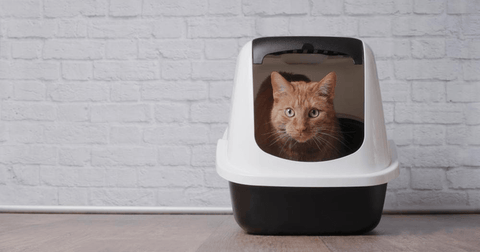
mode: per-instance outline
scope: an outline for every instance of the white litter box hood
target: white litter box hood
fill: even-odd
[[[382,103],[373,53],[367,45],[363,42],[364,86],[364,101],[364,141],[360,148],[352,154],[334,160],[314,162],[305,162],[288,160],[271,155],[260,149],[255,140],[254,127],[254,96],[252,52],[252,40],[241,49],[238,59],[234,82],[235,82],[232,98],[232,106],[229,125],[222,139],[218,140],[216,158],[216,168],[219,175],[230,182],[255,186],[297,187],[343,187],[370,186],[384,184],[397,177],[399,173],[396,147],[393,141],[387,141],[386,136]]]

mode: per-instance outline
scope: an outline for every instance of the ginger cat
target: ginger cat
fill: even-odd
[[[342,143],[342,136],[334,108],[333,100],[335,95],[336,77],[335,72],[331,72],[318,82],[313,82],[307,77],[303,75],[280,72],[274,72],[263,82],[255,101],[255,138],[260,148],[266,152],[282,158],[299,161],[322,161],[334,159],[343,156]]]

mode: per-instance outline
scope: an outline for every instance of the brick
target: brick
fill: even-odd
[[[456,125],[454,126],[447,126],[446,135],[446,143],[452,145],[462,145],[467,142],[467,140],[468,130],[466,126],[462,125]]]
[[[359,24],[359,35],[363,37],[386,37],[390,36],[392,27],[391,24],[391,18],[381,17],[368,17],[370,18],[366,18],[360,19]]]
[[[58,205],[58,195],[57,188],[46,187],[40,186],[30,186],[8,185],[10,186],[0,187],[0,200],[3,204],[12,205],[31,205],[40,206],[45,205],[47,206]]]
[[[200,80],[232,80],[234,76],[235,70],[235,62],[229,61],[209,61],[205,62],[192,62],[192,78]]]
[[[0,17],[28,18],[38,18],[42,16],[41,9],[41,0],[2,0],[0,3]]]
[[[55,20],[33,20],[20,19],[16,20],[9,20],[6,24],[7,29],[6,33],[9,38],[49,38],[54,36],[56,32],[56,25]]]
[[[203,82],[199,81],[191,82],[192,81],[174,82],[161,81],[163,82],[147,83],[142,84],[141,91],[141,96],[143,100],[154,100],[158,101],[169,100],[178,100],[182,101],[187,100],[199,100],[207,98],[207,84]]]
[[[164,187],[166,188],[160,188],[157,190],[156,205],[161,206],[191,206],[195,203],[188,197],[190,196],[186,194],[186,191],[195,190],[200,190],[196,188],[191,188],[191,187],[187,189],[181,188],[168,188]]]
[[[445,51],[446,49],[445,40],[441,39],[416,39],[411,41],[411,47],[412,45],[411,51],[413,59],[414,58],[421,58],[419,59],[425,58],[430,59],[441,58],[445,57]]]
[[[460,70],[460,66],[457,62],[449,60],[443,59],[437,60],[400,60],[394,62],[395,74],[396,78],[402,80],[455,80],[459,75]]]
[[[142,11],[142,0],[118,0],[110,2],[109,10],[109,14],[110,16],[119,17],[131,17],[140,15]]]
[[[183,187],[198,186],[203,184],[203,175],[202,170],[189,168],[175,167],[174,169],[170,168],[169,169],[156,167],[154,168],[143,168],[139,170],[138,183],[140,187],[161,187],[165,186],[172,187]]]
[[[382,101],[397,102],[406,102],[410,97],[410,83],[406,82],[394,81],[381,81],[383,82],[380,82]]]
[[[228,181],[220,177],[216,171],[217,170],[212,169],[208,169],[204,171],[205,183],[205,184],[207,187],[216,188],[228,188],[229,186]]]
[[[132,147],[106,147],[102,148],[97,148],[92,150],[92,165],[95,166],[152,166],[156,164],[156,152],[154,148]]]
[[[389,192],[387,188],[387,192],[385,198],[384,206],[384,210],[388,210],[387,211],[396,209],[397,207],[396,196],[394,192]]]
[[[207,123],[214,122],[228,122],[230,111],[230,103],[221,101],[216,102],[204,102],[196,103],[192,104],[191,109],[190,115],[193,122],[203,122]]]
[[[110,130],[110,143],[113,144],[127,144],[131,145],[140,144],[142,140],[142,136],[141,132],[139,128],[134,126],[112,126]]]
[[[13,41],[8,40],[4,39],[6,40],[0,40],[0,59],[9,59],[11,56],[11,42]],[[2,31],[0,30],[0,38],[3,36]],[[0,22],[0,29],[3,29],[2,28],[2,22]]]
[[[397,103],[395,106],[395,121],[399,123],[432,123],[449,124],[462,123],[464,120],[464,107],[459,104],[440,104],[442,103],[434,104],[424,104],[420,103],[416,104],[410,104]]]
[[[8,103],[4,102],[2,106],[2,120],[9,121],[20,121],[24,120],[43,121],[55,121],[56,115],[55,106],[52,104],[47,104],[27,103],[21,102],[23,103],[14,103],[10,102]]]
[[[397,146],[398,155],[400,164],[400,168],[401,167],[409,168],[414,166],[415,162],[415,156],[416,148],[418,147],[404,146]]]
[[[155,59],[161,57],[166,59],[179,60],[186,60],[201,59],[204,53],[204,45],[203,41],[191,40],[166,41],[158,40],[149,40],[147,41],[141,41],[139,44],[139,58],[145,59]]]
[[[128,188],[114,189],[107,189],[99,188],[97,189],[92,189],[90,192],[90,196],[89,205],[98,206],[155,206],[155,195],[154,191],[146,189],[133,189]]]
[[[426,207],[445,208],[457,208],[462,206],[466,206],[468,201],[466,192],[458,192],[436,191],[410,191],[405,192],[397,192],[396,197],[399,207],[407,207],[417,209]]]
[[[41,54],[41,49],[43,45],[44,44],[40,41],[34,40],[30,40],[26,41],[13,41],[11,44],[11,50],[12,58],[17,59],[38,59]]]
[[[336,1],[332,2],[327,0],[318,0],[320,1],[316,1],[312,2],[311,16],[335,15],[339,15],[343,14],[343,1]]]
[[[189,108],[188,104],[183,103],[165,102],[160,103],[156,103],[154,106],[154,116],[156,121],[159,122],[169,123],[170,122],[184,122],[188,121],[189,115]]]
[[[480,17],[477,15],[464,15],[466,16],[462,16],[462,20],[461,25],[463,35],[469,36],[473,36],[480,35]],[[477,9],[478,11],[478,6]]]
[[[378,79],[382,81],[385,80],[393,79],[394,75],[392,62],[389,60],[378,60],[376,61],[377,67],[376,65],[377,71]]]
[[[7,127],[8,126],[4,123],[0,123],[0,142],[4,142],[8,140],[9,136],[8,138],[8,132],[9,134]]]
[[[127,81],[132,80],[149,80],[158,79],[159,73],[159,67],[156,62],[150,61],[131,61],[123,62],[108,61],[104,62],[94,62],[94,78],[98,80],[123,80]]]
[[[404,36],[421,36],[430,35],[432,36],[445,35],[446,29],[446,18],[442,17],[430,16],[416,16],[412,17],[410,16],[406,17],[397,17],[392,19],[392,29],[393,35]]]
[[[58,189],[58,197],[59,205],[72,206],[87,206],[88,204],[88,189],[86,188],[79,188],[65,187],[61,187],[59,188]]]
[[[412,144],[414,140],[413,133],[413,129],[412,125],[404,125],[396,124],[394,126],[391,139],[393,139],[397,145],[408,145]]]
[[[385,123],[390,123],[394,121],[395,104],[393,103],[383,103],[383,107],[384,117]]]
[[[179,126],[173,125],[164,125],[150,128],[146,128],[144,132],[144,141],[148,143],[157,144],[202,144],[208,140],[208,127],[205,125],[183,125]]]
[[[282,17],[264,17],[266,18],[257,19],[255,22],[255,29],[259,36],[281,36],[281,35],[285,36],[289,35],[289,19]]]
[[[186,22],[184,19],[178,18],[163,18],[161,19],[155,20],[153,23],[153,37],[158,38],[179,38],[183,36],[186,32]],[[166,42],[168,41],[163,41]]]
[[[394,191],[399,190],[406,189],[410,187],[410,169],[402,168],[400,168],[400,175],[396,178],[388,183],[388,190],[392,190]]]
[[[414,0],[414,6],[413,4],[414,12],[414,13],[421,14],[440,14],[444,12],[446,8],[445,3],[445,1],[425,0]]]
[[[136,40],[109,40],[111,41],[107,41],[106,48],[106,58],[109,59],[133,59],[137,58],[137,44]]]
[[[13,182],[18,185],[37,186],[40,184],[39,173],[39,168],[40,167],[36,166],[14,165],[10,171],[13,179]]]
[[[462,164],[466,166],[471,166],[476,167],[480,166],[480,147],[470,147],[466,150],[465,151],[464,156],[462,160]]]
[[[99,21],[92,21],[91,25],[88,28],[88,33],[91,38],[149,38],[152,34],[152,25],[150,21],[139,20],[135,19],[127,19],[129,20]]]
[[[472,103],[466,105],[465,115],[466,119],[466,124],[469,125],[479,125],[480,123],[480,103]]]
[[[124,102],[134,101],[138,101],[140,97],[140,86],[135,83],[127,83],[121,82],[123,83],[115,83],[111,85],[110,90],[110,97],[111,101]]]
[[[249,18],[223,17],[216,18],[197,18],[188,20],[188,38],[229,38],[250,37],[255,34],[254,27],[254,20]]]
[[[191,201],[196,205],[208,206],[212,205],[217,206],[223,206],[230,207],[231,205],[230,196],[229,190],[225,188],[207,188],[205,189],[200,191],[196,191],[190,194],[187,191],[187,195],[191,198]]]
[[[443,188],[443,183],[445,171],[442,169],[432,169],[411,169],[411,185],[412,189],[429,190],[439,190]]]
[[[471,169],[463,168],[458,168],[447,171],[447,177],[449,188],[460,189],[476,189],[480,188],[480,169],[476,168],[469,168]]]
[[[452,58],[469,59],[480,59],[480,40],[478,39],[470,39],[462,40],[454,39],[450,39],[446,41],[446,50],[447,56]]]
[[[63,61],[62,64],[62,77],[67,80],[88,80],[92,78],[93,76],[93,66],[92,62],[84,61]]]
[[[233,0],[209,0],[208,3],[208,14],[221,15],[236,15],[240,14],[241,8],[241,4],[239,1]]]
[[[32,80],[54,80],[58,79],[59,75],[59,62],[23,61],[0,61],[0,79],[9,79]]]
[[[238,48],[237,41],[228,39],[229,40],[207,40],[205,43],[205,54],[207,59],[235,59],[238,53]]]
[[[143,15],[150,16],[197,16],[201,15],[206,14],[208,1],[183,0],[167,0],[163,1],[149,0],[143,0]]]
[[[46,40],[43,50],[43,57],[46,59],[88,59],[90,60],[103,58],[103,55],[105,43],[100,41],[82,41],[60,40]]]
[[[69,104],[71,103],[63,104],[59,103],[58,105],[57,103],[57,120],[61,122],[83,122],[88,121],[90,117],[89,114],[89,106],[86,104]]]
[[[209,98],[213,100],[218,99],[230,99],[232,92],[233,87],[233,83],[232,82],[224,81],[213,81],[209,83]]]
[[[192,69],[190,61],[163,61],[161,67],[161,72],[162,78],[166,80],[182,80],[189,79],[191,76]]]
[[[118,105],[110,104],[105,105],[96,105],[91,107],[91,122],[96,122],[146,122],[150,121],[150,106],[146,104],[122,104]]]
[[[363,40],[365,41],[371,48],[374,53],[376,59],[388,59],[392,58],[401,59],[410,58],[411,52],[410,45],[410,41],[405,39],[375,38],[367,38]]]
[[[396,9],[395,2],[394,0],[388,0],[384,1],[380,0],[345,0],[344,6],[346,14],[363,15],[370,14],[391,14],[395,13]]]
[[[12,98],[13,96],[13,91],[14,87],[12,82],[10,81],[0,81],[0,100],[8,100]]]
[[[25,145],[11,146],[4,145],[0,147],[0,157],[1,163],[14,164],[40,165],[52,165],[56,164],[57,160],[57,151],[56,147],[45,146],[35,145]]]
[[[215,167],[216,145],[197,145],[199,146],[194,146],[192,149],[192,158],[191,165],[194,166],[206,166]]]
[[[322,34],[322,36],[349,36],[354,37],[358,36],[358,19],[351,17],[300,17],[293,17],[290,19],[289,30],[290,35],[299,36],[318,36],[318,34]]]
[[[480,191],[476,190],[474,191],[468,191],[467,194],[468,192],[469,205],[478,209],[479,207],[480,209]]]
[[[480,60],[473,60],[469,61],[463,61],[463,74],[464,80],[471,81],[469,80],[476,81],[480,80]]]
[[[444,141],[445,137],[445,127],[441,125],[415,125],[414,128],[413,133],[414,137],[414,143],[420,145],[442,145]]]
[[[157,148],[158,152],[158,162],[160,165],[177,166],[182,166],[180,165],[186,166],[190,165],[191,155],[191,151],[189,147],[185,146],[182,146],[171,145],[167,146],[160,146]]]
[[[222,138],[228,126],[227,124],[210,124],[210,128],[208,132],[208,136],[209,140],[208,143],[215,144],[216,144],[218,140]]]
[[[445,83],[441,82],[413,82],[412,85],[412,99],[413,101],[424,102],[444,102],[445,100]]]
[[[244,14],[248,16],[255,15],[259,16],[280,15],[284,15],[307,14],[309,7],[309,2],[306,0],[295,1],[291,0],[281,0],[280,2],[270,1],[263,1],[247,0],[243,2],[242,8]]]
[[[460,82],[448,82],[446,86],[447,101],[452,102],[480,102],[480,83],[474,82],[470,83]]]
[[[59,163],[60,165],[69,166],[86,166],[90,161],[91,152],[90,149],[86,148],[78,148],[80,147],[73,148],[69,147],[66,147],[59,149]]]
[[[44,9],[44,15],[47,17],[57,18],[60,17],[66,17],[87,16],[105,16],[107,8],[107,0],[87,0],[83,1],[69,0],[45,0],[43,5]]]
[[[15,100],[24,101],[40,101],[45,100],[46,92],[46,88],[44,84],[45,83],[40,82],[24,81],[16,81],[14,87],[14,98]]]
[[[66,82],[68,83],[56,84],[58,83],[47,85],[47,96],[51,98],[53,101],[64,102],[89,102],[89,101],[93,102],[104,101],[108,99],[108,85],[104,83],[98,83],[89,82],[85,83],[79,82]]]
[[[7,177],[8,171],[9,168],[5,165],[0,165],[0,186],[3,185],[5,185],[7,181]]]
[[[24,143],[28,144],[33,143],[44,143],[44,125],[36,123],[26,123],[22,122],[20,123],[10,123],[8,128],[9,138],[9,142],[18,143]]]
[[[57,30],[56,37],[61,38],[85,38],[87,35],[87,20],[81,19],[58,19],[57,22]]]
[[[442,168],[455,167],[459,164],[460,154],[460,150],[458,147],[432,146],[424,146],[416,148],[415,154],[415,167],[429,167],[436,168],[438,167]]]
[[[107,127],[103,125],[88,124],[72,123],[61,123],[63,124],[50,125],[45,127],[45,139],[47,143],[54,144],[103,144],[107,143],[108,139]]]
[[[466,142],[471,145],[480,145],[480,126],[469,126],[467,132],[467,140]]]
[[[447,13],[450,14],[469,14],[480,13],[480,8],[477,0],[459,0],[455,1],[447,1]]]
[[[116,168],[106,169],[106,186],[113,187],[136,187],[137,183],[137,173],[136,169],[130,168],[126,168],[118,167]]]

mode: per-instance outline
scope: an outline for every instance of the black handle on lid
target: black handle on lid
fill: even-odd
[[[333,37],[264,37],[260,38],[254,39],[252,43],[252,52],[253,64],[262,64],[264,57],[269,54],[294,50],[302,50],[312,54],[314,50],[326,51],[330,51],[345,54],[353,58],[355,64],[363,64],[363,45],[361,41],[353,38]]]

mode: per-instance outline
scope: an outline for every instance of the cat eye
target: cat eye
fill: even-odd
[[[309,116],[309,117],[314,118],[318,117],[320,113],[320,111],[316,109],[312,109],[311,111],[310,109]]]
[[[294,110],[290,108],[287,108],[285,111],[285,115],[288,117],[293,117],[295,114]]]

